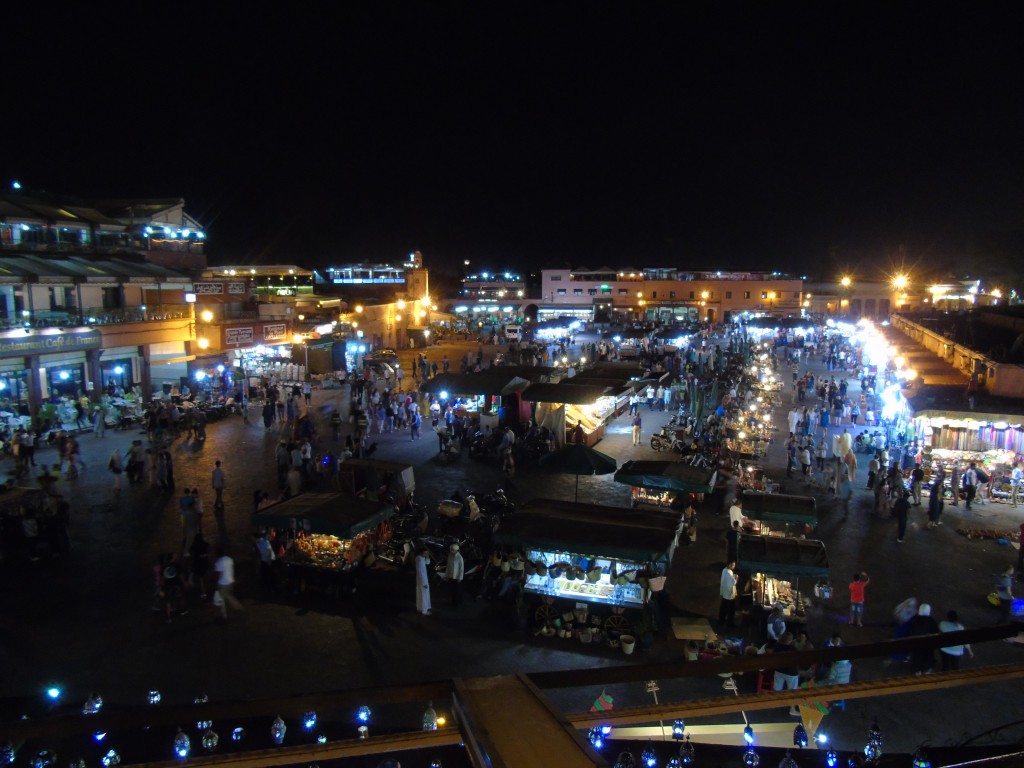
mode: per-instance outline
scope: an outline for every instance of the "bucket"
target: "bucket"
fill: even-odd
[[[624,635],[620,635],[619,642],[624,654],[631,655],[634,651],[636,640],[632,635]]]

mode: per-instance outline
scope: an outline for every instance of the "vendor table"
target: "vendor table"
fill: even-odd
[[[717,640],[718,636],[707,619],[702,617],[692,618],[676,616],[671,618],[671,626],[674,637],[679,640],[692,641],[702,641]]]

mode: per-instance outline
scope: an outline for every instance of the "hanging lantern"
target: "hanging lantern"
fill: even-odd
[[[679,757],[673,756],[668,760],[666,764],[666,768],[682,768],[682,763]]]
[[[743,739],[747,745],[753,745],[755,740],[754,733],[752,726],[748,723],[745,727],[743,731]]]
[[[422,722],[422,731],[436,731],[438,727],[438,719],[437,714],[432,705],[432,702],[428,701],[428,706],[423,715]]]
[[[215,750],[219,743],[219,737],[217,733],[210,728],[208,728],[203,735],[202,740],[202,746],[207,752]]]
[[[53,750],[46,749],[38,752],[32,759],[30,763],[31,768],[50,768],[55,764],[57,757]]]
[[[273,722],[270,730],[272,738],[275,744],[279,745],[283,743],[287,729],[286,725],[280,716],[277,716]]]
[[[757,768],[760,762],[760,760],[756,750],[751,747],[745,751],[742,758],[743,764],[747,768]]]
[[[149,691],[147,695],[147,702],[151,705],[156,705],[160,704],[162,697],[159,691],[154,689]]]
[[[212,728],[213,722],[209,720],[201,720],[196,722],[196,726],[197,730],[204,732]]]
[[[121,760],[121,756],[114,749],[110,749],[103,757],[101,761],[105,768],[114,768],[120,764]]]
[[[825,757],[825,761],[827,768],[837,768],[839,764],[839,756],[837,752],[833,749],[829,749],[826,753]]]
[[[443,768],[442,764],[440,760],[435,759],[431,761],[429,768]]]
[[[237,727],[233,729],[231,737],[233,741],[238,742],[245,738],[245,732],[244,728]]]
[[[685,765],[693,764],[695,759],[695,750],[690,738],[689,734],[687,734],[685,740],[680,744],[679,757],[681,762]]]
[[[802,748],[808,746],[808,735],[806,730],[802,723],[798,723],[794,728],[793,737],[793,742],[795,746]]]
[[[181,759],[185,759],[189,756],[191,748],[191,743],[188,735],[179,728],[173,742],[174,750],[176,756]]]
[[[672,729],[672,738],[676,740],[681,740],[684,738],[685,726],[684,720],[680,719],[676,719],[673,724]]]
[[[613,768],[635,768],[635,762],[631,753],[627,751],[619,754]]]
[[[68,768],[86,768],[86,762],[83,758],[79,757],[70,761],[69,760]]]
[[[102,697],[91,693],[89,697],[83,705],[82,712],[83,715],[90,715],[97,714],[102,707],[103,703]]]
[[[327,743],[327,735],[321,732],[317,735],[317,739],[316,739],[318,744],[323,744]]]
[[[6,740],[0,743],[0,765],[5,765],[13,763],[16,757],[16,753],[12,741]]]
[[[932,768],[932,763],[931,761],[922,747],[918,747],[913,756],[912,763],[913,768]]]
[[[200,693],[194,700],[193,704],[199,705],[208,703],[209,699],[208,695],[205,693]]]
[[[359,707],[357,711],[356,716],[357,721],[364,724],[369,722],[371,717],[371,711],[369,707],[365,705]]]
[[[600,750],[604,747],[605,743],[604,735],[600,727],[593,727],[588,733],[588,738],[593,747],[597,750]]]
[[[881,757],[883,753],[882,747],[883,743],[882,735],[876,719],[869,730],[868,741],[863,751],[865,759],[868,763],[876,763]]]
[[[360,725],[357,730],[359,739],[363,740],[367,739],[369,735],[369,731],[368,726],[364,725]]]
[[[860,755],[855,753],[849,757],[847,762],[848,768],[863,768],[865,763],[864,758]]]
[[[798,764],[792,756],[789,750],[787,750],[785,755],[779,764],[779,768],[799,768]]]
[[[643,768],[656,768],[658,761],[657,755],[654,749],[653,742],[649,741],[641,754],[641,764]]]
[[[307,730],[312,730],[316,726],[317,722],[317,716],[316,712],[311,711],[307,712],[303,715],[303,724]]]

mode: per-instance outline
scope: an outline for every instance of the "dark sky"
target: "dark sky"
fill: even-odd
[[[4,46],[3,179],[19,178],[26,186],[85,196],[181,196],[208,229],[214,262],[296,262],[313,266],[364,259],[393,261],[418,248],[433,266],[525,267],[677,264],[690,267],[790,269],[810,273],[981,256],[1024,230],[1024,140],[1021,17],[1010,4],[731,4],[702,10],[689,3],[433,4],[279,3],[258,13],[255,4],[164,4],[134,15],[87,3],[59,18],[11,18]]]

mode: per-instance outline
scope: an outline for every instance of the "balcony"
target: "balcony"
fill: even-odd
[[[23,311],[18,318],[0,318],[0,329],[22,328],[71,327],[166,321],[170,320],[191,318],[191,306],[187,304],[179,305],[149,305],[145,307],[117,308],[87,308],[81,312],[76,308],[48,310]]]

